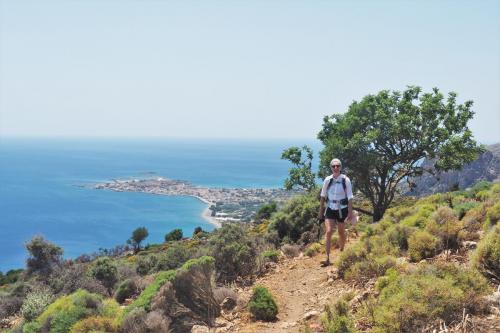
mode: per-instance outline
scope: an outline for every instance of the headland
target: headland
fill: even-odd
[[[157,177],[159,178],[143,179],[117,180],[110,182],[96,184],[93,188],[110,190],[120,192],[140,192],[160,195],[179,196],[192,196],[198,198],[209,206],[202,212],[202,217],[219,228],[225,222],[250,222],[260,206],[271,201],[278,202],[284,202],[301,191],[292,191],[276,188],[212,188],[196,186],[186,181]]]

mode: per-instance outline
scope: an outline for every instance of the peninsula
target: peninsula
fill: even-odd
[[[103,189],[121,192],[139,192],[162,195],[177,196],[191,196],[195,197],[209,205],[202,215],[210,222],[218,226],[225,222],[240,221],[246,222],[251,221],[261,205],[273,201],[279,203],[285,201],[301,192],[296,190],[290,191],[277,188],[212,188],[196,186],[186,181],[158,177],[149,179],[114,180],[110,182],[95,184],[94,189]]]

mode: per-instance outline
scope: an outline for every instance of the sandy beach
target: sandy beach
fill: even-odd
[[[207,206],[203,211],[201,215],[201,216],[211,224],[215,226],[215,228],[220,228],[222,225],[215,217],[211,216],[211,211],[209,208],[215,203],[212,203],[205,199],[198,196],[192,196],[207,204]]]

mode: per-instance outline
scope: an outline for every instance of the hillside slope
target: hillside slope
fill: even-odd
[[[461,190],[467,188],[479,181],[484,180],[494,182],[500,182],[500,143],[486,146],[486,151],[482,154],[473,162],[464,166],[462,170],[444,172],[434,176],[428,173],[415,179],[416,188],[407,194],[420,196],[448,191],[457,184]],[[430,168],[433,162],[432,160],[426,160],[423,165],[424,168]]]

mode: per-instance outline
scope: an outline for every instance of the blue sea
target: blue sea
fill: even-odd
[[[149,234],[146,243],[162,243],[165,234],[175,228],[181,228],[185,236],[190,236],[196,226],[200,226],[205,230],[212,230],[213,226],[200,216],[207,205],[193,197],[177,196],[163,196],[139,193],[127,193],[93,189],[87,185],[118,179],[161,177],[184,180],[200,186],[236,188],[264,188],[281,187],[291,165],[280,158],[282,150],[293,145],[316,144],[302,140],[270,141],[142,139],[81,139],[1,138],[0,143],[0,271],[24,267],[27,254],[23,245],[35,235],[40,235],[63,248],[65,258],[74,258],[80,255],[126,243],[133,230],[141,226],[147,227]]]

